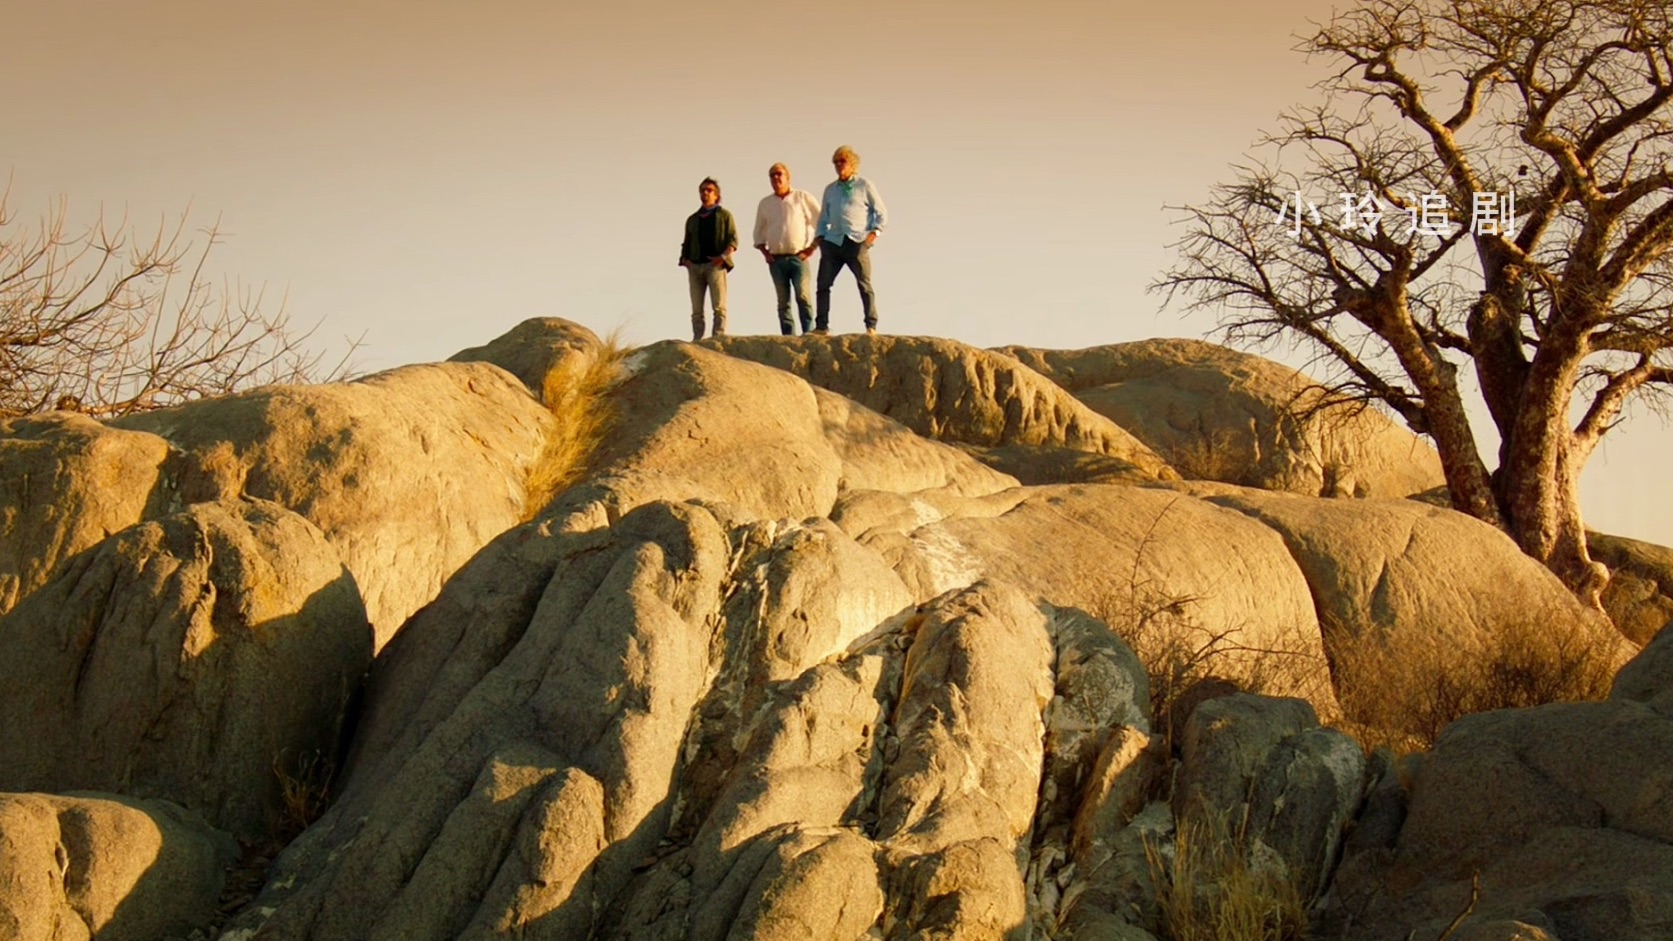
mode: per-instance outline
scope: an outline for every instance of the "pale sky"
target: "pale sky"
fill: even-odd
[[[533,316],[565,316],[634,344],[687,335],[685,275],[675,264],[683,217],[696,207],[696,182],[714,175],[746,234],[772,162],[788,163],[797,186],[819,192],[837,144],[854,146],[889,207],[890,227],[872,256],[883,332],[946,336],[982,347],[1010,343],[1066,349],[1157,336],[1207,336],[1215,318],[1159,308],[1145,288],[1170,261],[1170,205],[1199,201],[1285,107],[1310,100],[1325,67],[1293,52],[1294,34],[1331,14],[1331,0],[1183,0],[1140,7],[1128,3],[853,0],[839,4],[617,2],[585,5],[547,0],[291,0],[285,4],[191,0],[0,0],[0,86],[8,89],[0,168],[12,174],[11,209],[31,219],[62,195],[76,218],[124,212],[151,225],[190,207],[194,225],[220,220],[228,239],[212,255],[213,274],[265,287],[325,344],[364,334],[359,366],[368,370],[444,358]],[[1673,431],[1647,413],[1601,448],[1585,478],[1587,523],[1603,530],[1673,545],[1673,505],[1662,499],[1659,470],[1673,455]],[[777,333],[772,290],[763,264],[745,254],[731,280],[731,331]],[[833,329],[860,329],[859,303],[846,274],[834,291]]]

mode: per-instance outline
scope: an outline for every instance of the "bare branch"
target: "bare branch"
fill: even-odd
[[[112,225],[102,215],[78,235],[68,230],[68,205],[60,200],[31,229],[17,226],[6,195],[0,195],[0,413],[19,414],[62,406],[108,417],[269,382],[323,380],[345,375],[347,363],[323,370],[321,353],[304,348],[312,331],[294,331],[282,304],[275,312],[263,308],[261,293],[215,287],[206,280],[208,256],[221,233],[212,225],[197,244],[187,239],[185,221],[161,224],[149,238],[140,239],[125,218]]]

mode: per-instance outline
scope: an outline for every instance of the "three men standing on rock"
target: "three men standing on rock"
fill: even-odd
[[[735,222],[729,211],[720,206],[720,187],[714,179],[706,178],[699,184],[700,208],[687,219],[679,264],[687,269],[692,309],[693,341],[703,339],[705,324],[703,308],[704,293],[708,293],[713,312],[712,336],[724,335],[726,331],[727,272],[734,267],[731,257],[738,244]]]
[[[776,163],[768,170],[772,193],[762,199],[758,206],[753,229],[753,243],[765,259],[776,291],[778,320],[782,335],[794,335],[794,325],[790,316],[791,285],[795,286],[795,297],[802,333],[806,334],[813,329],[813,314],[809,291],[811,267],[808,261],[815,250],[816,227],[820,217],[820,204],[811,193],[790,187],[790,170],[782,163]]]
[[[861,158],[850,148],[842,145],[832,156],[838,178],[826,187],[821,201],[790,186],[790,170],[779,162],[768,169],[772,193],[758,203],[752,242],[762,254],[774,283],[781,334],[795,334],[789,306],[793,286],[802,333],[829,334],[830,289],[844,266],[853,272],[861,300],[866,332],[875,335],[878,321],[869,252],[886,225],[886,209],[874,184],[857,175]],[[708,293],[713,310],[712,337],[726,334],[727,272],[733,268],[731,257],[737,246],[736,226],[730,213],[720,206],[720,187],[713,178],[704,178],[699,187],[701,207],[687,219],[679,264],[687,268],[691,294],[693,339],[700,340],[704,334],[703,294]],[[816,247],[820,254],[812,317],[808,295],[809,261]]]
[[[886,210],[875,186],[857,174],[861,158],[847,145],[837,148],[832,159],[838,178],[825,188],[816,228],[820,250],[816,295],[816,334],[828,334],[831,287],[843,266],[853,271],[861,299],[865,326],[868,334],[876,334],[877,312],[871,280],[869,249],[876,241],[886,223]]]

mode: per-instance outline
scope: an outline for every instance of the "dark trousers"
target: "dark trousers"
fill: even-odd
[[[853,271],[861,299],[865,326],[872,329],[878,324],[874,293],[871,282],[869,247],[862,241],[843,240],[840,244],[822,239],[820,245],[816,292],[816,329],[829,329],[830,297],[831,287],[842,268],[846,266]]]

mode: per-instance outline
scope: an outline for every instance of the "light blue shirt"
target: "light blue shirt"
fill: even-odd
[[[835,180],[825,188],[816,229],[816,236],[839,245],[843,240],[862,241],[871,231],[881,232],[886,224],[886,209],[875,187],[868,180],[856,175],[847,181]]]

